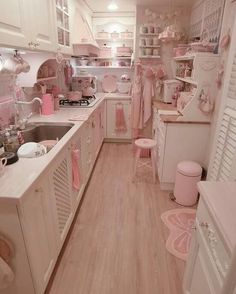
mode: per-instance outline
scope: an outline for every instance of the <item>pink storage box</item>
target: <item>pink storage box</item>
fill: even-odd
[[[112,57],[112,54],[111,47],[102,47],[101,49],[100,47],[100,52],[99,56],[104,58],[108,58]]]
[[[197,183],[201,180],[202,169],[200,165],[198,163],[190,161],[181,161],[177,166],[176,176],[175,183],[174,191],[175,201],[181,205],[186,206],[190,206],[194,205],[197,201],[198,193],[197,187]]]

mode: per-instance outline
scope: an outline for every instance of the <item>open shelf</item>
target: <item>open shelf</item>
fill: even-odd
[[[159,59],[162,57],[158,55],[156,56],[150,55],[146,55],[144,56],[139,56],[139,58],[144,59]]]
[[[138,47],[143,48],[159,48],[162,46],[160,45],[141,45]]]
[[[118,69],[131,69],[131,66],[75,66],[75,68],[86,69],[94,69],[103,68]]]
[[[45,78],[47,77],[43,78],[37,78],[37,82],[48,81],[57,79],[57,76],[51,76],[53,77],[49,77]]]
[[[113,38],[115,39],[109,38],[96,38],[94,39],[98,42],[133,42],[134,40],[134,38]]]
[[[159,32],[158,34],[154,33],[141,33],[138,35],[143,36],[153,36],[156,37],[154,36],[158,37],[159,36]]]
[[[119,56],[121,57],[116,56],[114,57],[88,57],[88,59],[92,59],[105,60],[118,60],[116,59],[130,60],[131,59],[131,55],[130,57],[126,56],[123,57]]]
[[[190,78],[184,78],[176,76],[175,75],[175,79],[179,80],[183,82],[189,83],[194,85],[197,86],[197,82],[193,80]]]

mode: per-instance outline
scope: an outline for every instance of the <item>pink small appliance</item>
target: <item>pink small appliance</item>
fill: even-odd
[[[52,95],[50,94],[43,94],[42,99],[42,115],[50,115],[54,113],[54,100]]]

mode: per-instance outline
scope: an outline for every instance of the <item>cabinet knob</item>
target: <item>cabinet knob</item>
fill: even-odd
[[[92,122],[92,128],[95,128],[95,124],[96,123]]]
[[[35,193],[42,193],[43,191],[43,189],[41,188],[36,188],[35,191]]]

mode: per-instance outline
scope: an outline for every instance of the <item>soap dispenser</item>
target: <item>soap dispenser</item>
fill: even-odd
[[[42,98],[42,115],[50,115],[54,113],[54,100],[52,95],[47,93],[46,92],[46,85],[41,85],[42,95],[43,93]]]

